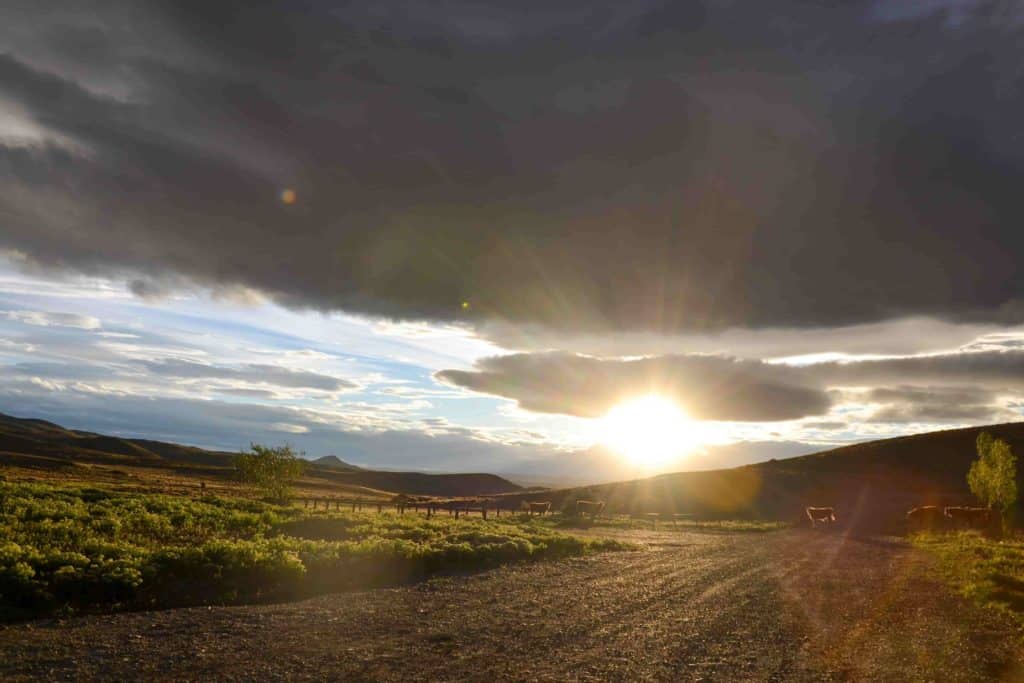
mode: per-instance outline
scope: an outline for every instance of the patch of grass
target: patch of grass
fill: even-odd
[[[752,520],[696,520],[692,519],[664,520],[658,519],[656,525],[653,519],[637,518],[624,515],[610,515],[600,516],[594,521],[583,517],[556,515],[544,517],[535,517],[536,523],[554,529],[586,529],[590,528],[639,529],[668,531],[741,532],[745,533],[777,531],[789,527],[785,522]]]
[[[413,515],[338,512],[311,514],[299,509],[239,498],[190,497],[110,491],[102,488],[0,482],[0,620],[92,609],[128,609],[289,599],[325,591],[394,584],[443,572],[474,570],[511,562],[557,558],[633,547],[615,540],[575,538],[535,524],[508,519],[498,520],[435,518]]]
[[[955,533],[941,534],[921,533],[911,537],[912,543],[936,556],[944,578],[963,595],[978,603],[1010,615],[1024,631],[1024,540],[1017,538],[998,540],[989,539],[972,530]]]

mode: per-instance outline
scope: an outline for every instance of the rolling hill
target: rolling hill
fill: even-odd
[[[233,480],[232,460],[236,454],[145,439],[122,438],[68,429],[44,420],[24,419],[0,414],[0,467],[16,468],[30,472],[57,473],[82,479],[121,479],[147,480],[155,477],[164,482],[170,478],[228,483]],[[311,462],[305,477],[299,483],[301,489],[316,495],[353,495],[382,496],[397,493],[439,496],[463,496],[490,495],[520,491],[521,487],[497,475],[480,473],[452,474],[435,474],[368,470],[348,464],[332,454]]]
[[[342,460],[335,455],[327,455],[311,461],[314,465],[348,471],[360,471],[364,469],[346,462]]]
[[[984,429],[1009,442],[1018,454],[1024,453],[1024,423],[1004,424],[945,431],[867,442],[808,455],[719,470],[674,473],[624,482],[508,495],[509,505],[521,500],[550,500],[556,509],[571,505],[578,499],[603,499],[611,512],[685,512],[707,517],[747,517],[801,521],[806,505],[834,506],[841,521],[852,527],[877,530],[899,530],[906,510],[920,504],[976,504],[966,485],[966,473],[975,456],[975,438]],[[1018,469],[1018,487],[1024,492],[1024,467]]]

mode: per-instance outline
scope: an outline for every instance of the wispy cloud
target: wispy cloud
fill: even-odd
[[[98,318],[71,313],[40,311],[16,310],[14,311],[4,311],[0,312],[9,319],[29,325],[45,327],[68,327],[86,330],[97,330],[102,326]]]

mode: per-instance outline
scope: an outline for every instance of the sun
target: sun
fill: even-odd
[[[687,453],[695,447],[695,425],[676,403],[664,397],[652,394],[628,400],[612,408],[602,420],[600,425],[601,441],[635,466],[647,470],[655,470],[668,464]]]

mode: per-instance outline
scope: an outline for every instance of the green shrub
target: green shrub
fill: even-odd
[[[555,558],[631,547],[618,541],[573,539],[527,520],[491,520],[341,512],[312,515],[298,509],[251,500],[208,497],[198,499],[152,494],[121,493],[97,489],[0,482],[0,620],[75,610],[162,607],[285,599],[325,591],[387,585],[445,572],[479,569],[509,562]]]
[[[292,482],[301,476],[307,464],[290,446],[269,447],[258,444],[252,444],[248,452],[243,452],[235,458],[235,464],[240,480],[266,495],[272,500],[283,501],[290,499]]]
[[[1016,480],[1016,459],[1009,443],[1001,439],[997,439],[987,432],[982,432],[977,436],[976,445],[978,459],[973,462],[967,475],[968,487],[982,503],[1000,512],[1004,530],[1009,531],[1011,511],[1016,502],[1018,494]]]

